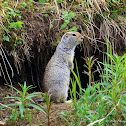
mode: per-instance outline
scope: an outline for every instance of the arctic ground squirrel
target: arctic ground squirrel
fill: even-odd
[[[43,91],[46,92],[50,91],[49,92],[51,95],[51,101],[58,102],[64,102],[66,101],[68,96],[68,92],[70,80],[70,69],[73,69],[74,67],[73,61],[74,57],[74,51],[77,45],[83,42],[84,37],[78,32],[68,32],[64,34],[59,44],[58,45],[54,54],[51,58],[46,67],[43,80]]]

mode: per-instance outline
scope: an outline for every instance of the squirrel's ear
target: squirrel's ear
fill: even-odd
[[[63,39],[65,39],[69,36],[66,34],[64,34],[62,38]]]
[[[66,34],[65,37],[66,38],[69,36]]]

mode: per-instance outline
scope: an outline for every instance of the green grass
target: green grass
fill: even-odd
[[[45,93],[35,92],[28,94],[28,91],[33,88],[35,88],[31,85],[32,86],[27,86],[26,83],[25,81],[23,86],[22,84],[18,83],[22,90],[23,91],[21,91],[10,85],[6,85],[8,86],[15,90],[20,96],[12,97],[14,96],[6,97],[6,99],[10,98],[8,99],[15,99],[17,102],[11,104],[7,104],[5,107],[8,106],[18,107],[18,109],[14,108],[11,108],[9,107],[10,111],[9,109],[10,116],[7,120],[10,126],[11,125],[18,125],[23,121],[25,120],[26,121],[28,120],[30,125],[32,125],[32,120],[33,116],[34,115],[30,114],[31,109],[28,108],[31,107],[32,107],[38,110],[39,111],[40,111],[46,115],[48,122],[48,126],[50,125],[50,112],[52,104],[52,102],[50,100],[50,93]],[[41,94],[46,104],[46,107],[41,106],[43,105],[38,105],[34,104],[35,102],[31,99],[34,97],[38,95]],[[4,107],[4,106],[3,105],[2,110]],[[15,124],[12,123],[16,122],[15,123]]]
[[[72,125],[78,126],[85,125],[91,126],[92,125],[99,125],[97,126],[106,125],[116,125],[118,126],[126,123],[122,120],[126,120],[125,114],[126,110],[126,60],[126,53],[122,56],[118,56],[118,54],[113,54],[112,56],[112,52],[111,45],[107,44],[107,51],[106,55],[104,54],[103,64],[102,62],[98,62],[99,66],[98,69],[101,69],[101,65],[103,65],[103,68],[101,72],[99,71],[100,73],[101,81],[92,85],[89,83],[86,89],[81,89],[81,86],[79,75],[77,72],[77,74],[72,70],[71,70],[74,76],[73,80],[71,77],[72,88],[70,91],[71,97],[73,104],[74,111],[73,122],[72,124],[63,116],[67,122]],[[77,83],[79,87],[80,85],[80,92],[78,93],[76,90]],[[87,60],[88,67],[89,66],[91,66],[91,60]],[[79,94],[79,99],[80,100],[75,99],[77,94]],[[89,69],[88,73],[91,73],[91,69]],[[89,76],[92,76],[92,74],[89,74]],[[68,115],[73,113],[68,113]],[[87,59],[91,59],[93,58],[89,58]],[[76,69],[78,69],[77,66]],[[91,81],[91,77],[90,78]]]
[[[8,122],[12,124],[14,120],[15,124],[15,126],[17,121],[17,124],[20,124],[24,119],[29,120],[30,125],[32,125],[32,120],[31,122],[32,116],[33,115],[29,114],[30,110],[29,107],[32,107],[38,110],[43,112],[45,115],[46,113],[43,108],[36,105],[35,105],[33,100],[31,99],[34,97],[40,94],[40,92],[34,92],[30,94],[27,94],[27,93],[30,89],[35,88],[31,85],[32,86],[26,86],[26,82],[25,81],[23,86],[22,84],[18,83],[22,90],[23,91],[21,91],[10,85],[6,85],[8,86],[15,90],[19,96],[12,97],[14,96],[6,97],[6,99],[10,98],[8,99],[15,99],[17,102],[9,104],[6,105],[9,106],[18,107],[18,109],[12,108],[10,108],[10,117],[7,119],[12,122]]]

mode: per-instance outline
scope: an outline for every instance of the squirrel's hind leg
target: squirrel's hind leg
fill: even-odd
[[[53,101],[55,103],[65,103],[65,101],[66,100],[57,98],[53,99],[51,97],[51,101]]]

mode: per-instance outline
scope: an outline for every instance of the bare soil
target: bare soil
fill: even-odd
[[[63,119],[63,115],[61,113],[67,112],[71,112],[73,111],[72,106],[72,104],[66,103],[53,103],[50,111],[50,124],[49,126],[68,126],[67,122]],[[6,107],[2,110],[0,109],[0,118],[0,122],[4,122],[5,123],[4,125],[0,125],[1,126],[16,126],[14,125],[19,126],[19,125],[22,126],[30,126],[28,119],[22,119],[24,120],[18,119],[19,117],[14,121],[13,122],[10,118],[12,114],[11,115],[10,110],[12,110],[12,108],[16,109],[17,110],[19,109],[17,108],[12,107],[8,108]],[[32,117],[32,126],[48,126],[48,120],[47,116],[42,112],[37,110],[34,108],[30,108],[31,110],[29,112],[29,116],[31,113]],[[15,90],[14,90],[12,95],[12,89],[7,87],[8,86],[0,86],[0,108],[3,106],[4,105],[6,105],[13,102],[13,99],[6,99],[5,97],[13,95],[13,96],[19,96]],[[42,103],[36,105],[41,105],[46,108],[46,104],[44,102]],[[70,122],[72,118],[71,119],[72,115],[71,117],[67,117],[67,118]],[[8,122],[7,120],[8,118]]]

